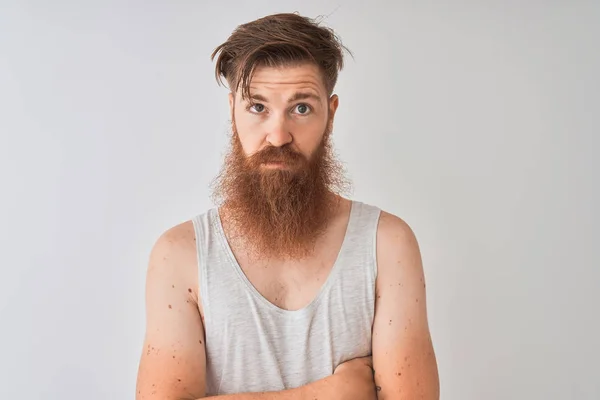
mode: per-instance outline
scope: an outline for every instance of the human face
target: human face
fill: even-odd
[[[337,95],[329,97],[319,68],[313,64],[307,63],[296,66],[276,67],[257,67],[250,83],[250,99],[242,99],[240,90],[229,95],[231,114],[240,143],[246,156],[250,156],[269,146],[276,147],[288,146],[291,150],[303,156],[306,160],[310,160],[322,141],[324,133],[331,129],[339,101]],[[285,162],[269,162],[261,166],[266,169],[286,169]]]
[[[346,181],[343,175],[343,169],[333,154],[330,141],[332,122],[338,104],[337,95],[329,99],[317,68],[309,65],[290,68],[260,68],[251,82],[250,99],[230,96],[233,124],[230,150],[225,158],[223,167],[216,182],[214,195],[221,206],[221,215],[227,229],[236,232],[236,236],[246,238],[245,248],[260,257],[300,258],[309,253],[324,230],[336,207],[334,196]]]

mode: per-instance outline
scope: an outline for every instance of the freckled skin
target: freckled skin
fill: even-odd
[[[384,213],[381,217],[379,225],[377,258],[379,266],[379,271],[376,289],[381,298],[377,303],[373,331],[373,361],[379,372],[375,378],[375,384],[382,388],[377,397],[387,399],[398,398],[401,391],[403,398],[414,399],[439,400],[439,385],[436,362],[427,323],[424,277],[418,245],[413,233],[407,225],[397,217]],[[385,231],[395,233],[385,236]],[[379,251],[386,248],[390,251]],[[391,325],[390,320],[397,322]]]

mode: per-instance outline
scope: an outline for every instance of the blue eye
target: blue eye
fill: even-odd
[[[249,109],[252,110],[257,113],[260,113],[264,111],[265,107],[263,104],[257,103],[250,106]]]
[[[305,115],[309,113],[310,111],[310,107],[306,104],[300,104],[296,106],[296,111],[297,109],[298,114]]]

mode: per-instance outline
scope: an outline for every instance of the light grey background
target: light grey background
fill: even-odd
[[[150,248],[162,231],[210,207],[208,185],[218,171],[227,139],[228,115],[226,89],[216,86],[209,54],[239,24],[273,12],[294,11],[313,17],[322,14],[353,51],[336,89],[341,101],[334,132],[336,146],[354,182],[353,198],[375,204],[404,218],[413,227],[421,244],[427,280],[430,324],[438,358],[443,400],[538,399],[600,399],[600,262],[599,163],[600,67],[600,5],[592,1],[455,1],[449,2],[367,1],[74,1],[0,1],[0,378],[1,399],[132,399],[144,326],[144,277]]]

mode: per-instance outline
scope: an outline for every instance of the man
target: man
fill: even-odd
[[[436,362],[427,321],[424,275],[417,241],[408,225],[399,218],[366,204],[341,197],[346,182],[331,149],[330,138],[339,101],[333,90],[342,65],[344,48],[331,30],[296,14],[276,14],[239,26],[227,41],[215,50],[217,79],[227,79],[232,122],[231,149],[213,190],[219,206],[163,233],[152,250],[147,276],[147,322],[145,342],[138,374],[137,399],[192,399],[214,396],[230,399],[439,399],[439,387]]]

